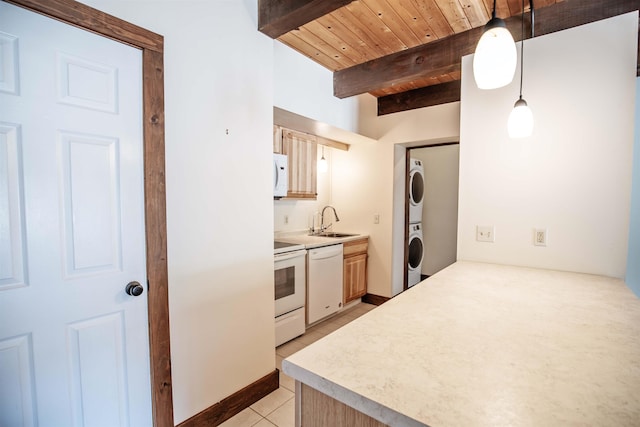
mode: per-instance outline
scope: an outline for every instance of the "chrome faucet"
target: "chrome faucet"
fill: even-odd
[[[340,221],[336,211],[334,207],[328,205],[323,208],[321,215],[320,233],[321,232],[325,231],[327,228],[331,227],[332,223],[325,227],[324,224],[324,218],[325,210],[328,208],[332,209],[335,217],[336,222]]]

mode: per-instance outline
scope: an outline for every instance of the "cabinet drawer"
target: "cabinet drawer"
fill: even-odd
[[[365,238],[357,240],[343,243],[344,256],[346,257],[352,255],[358,254],[367,253],[368,247],[368,238]]]

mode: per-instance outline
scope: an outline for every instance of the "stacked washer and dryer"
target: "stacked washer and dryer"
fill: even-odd
[[[408,245],[408,287],[411,287],[421,281],[422,263],[424,256],[424,250],[422,226],[422,222],[425,184],[424,179],[424,169],[422,161],[418,159],[411,158],[409,168],[409,177],[408,181],[409,189],[409,222]]]

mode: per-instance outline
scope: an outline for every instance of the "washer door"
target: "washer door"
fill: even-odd
[[[414,235],[415,236],[410,236],[409,248],[408,261],[408,265],[410,269],[415,269],[419,267],[422,261],[423,257],[423,242],[419,237]]]
[[[411,205],[416,205],[422,202],[424,195],[424,178],[422,173],[418,170],[414,170],[410,172],[409,183],[409,197]]]

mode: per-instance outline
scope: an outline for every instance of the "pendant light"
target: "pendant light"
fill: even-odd
[[[317,163],[318,171],[323,173],[327,171],[328,169],[328,163],[324,156],[324,146],[322,146],[322,155],[320,160],[318,160],[318,165]]]
[[[520,86],[519,99],[515,102],[514,107],[509,116],[508,121],[508,133],[511,138],[522,138],[531,136],[533,131],[533,114],[527,103],[522,96],[523,74],[524,42],[524,0],[522,1],[522,21],[521,28],[522,34],[521,47]],[[534,13],[533,0],[530,0],[531,18],[531,38],[534,38]]]
[[[473,63],[474,78],[479,89],[493,89],[505,86],[513,81],[517,60],[517,54],[514,40],[505,23],[502,19],[496,17],[496,0],[494,0],[492,17],[484,27],[484,31],[476,47]]]

